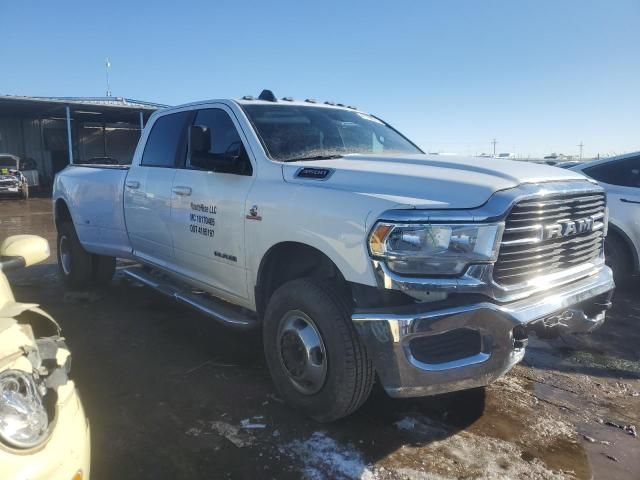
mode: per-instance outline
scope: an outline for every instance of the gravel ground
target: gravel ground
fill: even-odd
[[[259,335],[233,334],[191,311],[166,300],[118,274],[111,287],[102,291],[67,293],[57,279],[54,256],[49,262],[10,275],[18,300],[39,303],[61,323],[73,355],[73,372],[92,426],[92,479],[160,478],[459,479],[589,479],[640,479],[640,439],[634,435],[633,426],[640,426],[640,283],[617,292],[607,323],[593,335],[566,336],[548,343],[532,339],[524,361],[504,378],[485,389],[414,400],[392,400],[378,389],[359,412],[333,425],[315,424],[290,409],[278,398],[270,382],[262,355]],[[38,198],[28,201],[0,200],[0,238],[17,233],[40,234],[56,244],[49,199]]]

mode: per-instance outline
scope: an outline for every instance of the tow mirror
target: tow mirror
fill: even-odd
[[[17,266],[29,266],[43,261],[50,256],[50,250],[48,242],[44,238],[33,235],[17,235],[6,238],[2,243],[0,247],[0,255],[3,266],[7,263]]]

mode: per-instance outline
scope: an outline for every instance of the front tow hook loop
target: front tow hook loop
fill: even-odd
[[[528,341],[528,335],[526,329],[522,326],[516,326],[513,330],[512,334],[513,336],[513,345],[514,349],[523,349],[527,347]]]

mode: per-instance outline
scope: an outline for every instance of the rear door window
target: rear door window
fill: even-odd
[[[142,158],[141,165],[147,166],[171,168],[175,168],[177,164],[178,149],[183,156],[185,129],[187,122],[191,116],[192,112],[187,111],[161,116],[154,124],[147,140]]]

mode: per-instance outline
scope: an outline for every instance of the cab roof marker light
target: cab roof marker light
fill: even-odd
[[[304,102],[311,103],[317,103],[317,100],[312,98],[308,98],[304,100],[306,101]]]
[[[254,100],[254,97],[250,95],[246,95],[242,97],[242,100]]]
[[[277,98],[271,90],[265,89],[259,94],[258,100],[260,100],[272,102],[277,102]]]
[[[334,106],[336,105],[335,102],[329,101],[325,101],[324,104]]]
[[[292,97],[283,97],[282,100],[284,101],[293,102],[294,100],[294,98]]]

